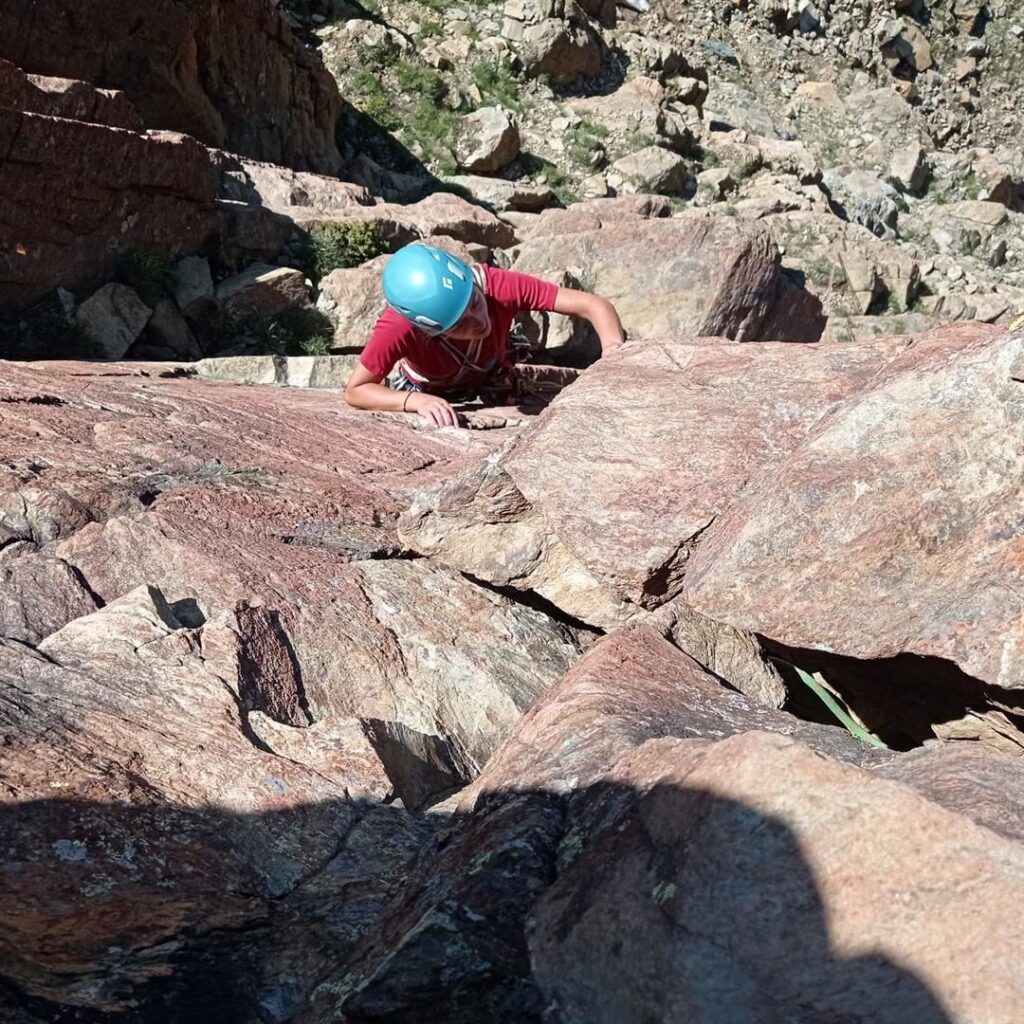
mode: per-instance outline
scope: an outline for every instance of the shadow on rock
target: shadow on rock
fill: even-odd
[[[397,1021],[608,1022],[699,1020],[711,1024],[786,1020],[949,1024],[951,1019],[918,976],[882,953],[849,957],[834,952],[826,907],[797,837],[783,821],[697,787],[603,783],[563,795],[530,792],[484,797],[472,814],[416,817],[395,806],[333,802],[256,816],[146,802],[143,788],[133,805],[54,800],[11,805],[0,812],[7,894],[2,915],[0,1007],[5,1021],[159,1024],[204,1020],[243,1022]],[[289,864],[271,852],[275,837],[288,833],[297,841],[335,829],[338,846],[320,865]],[[420,860],[409,878],[406,869],[418,850]]]

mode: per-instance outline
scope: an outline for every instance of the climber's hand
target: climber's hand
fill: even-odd
[[[422,393],[415,393],[410,398],[407,404],[407,411],[413,411],[436,426],[458,426],[458,420],[457,413],[449,402],[439,396]]]

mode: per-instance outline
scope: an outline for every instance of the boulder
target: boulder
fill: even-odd
[[[381,267],[367,265],[361,267],[334,270],[320,281],[317,309],[330,319],[334,326],[333,348],[337,350],[361,350],[367,342],[378,318],[384,309],[380,279]]]
[[[930,171],[925,150],[919,143],[912,143],[907,146],[895,151],[890,159],[890,179],[894,185],[903,191],[915,194],[919,193],[927,183]]]
[[[33,645],[79,616],[87,615],[96,609],[96,602],[72,568],[56,558],[30,552],[0,562],[0,636]]]
[[[255,315],[270,316],[308,304],[310,296],[309,287],[302,272],[292,268],[256,264],[243,272],[219,283],[216,290],[216,299],[221,306],[240,315]]]
[[[990,926],[1000,935],[1017,935],[1024,890],[1023,832],[1016,795],[1024,769],[1019,761],[1003,757],[995,766],[943,749],[907,759],[869,749],[836,730],[804,723],[787,736],[773,732],[788,717],[747,705],[647,628],[631,628],[603,640],[527,715],[457,805],[462,814],[392,905],[382,928],[363,940],[348,963],[324,980],[297,1024],[312,1024],[330,1012],[353,1019],[448,1020],[539,1019],[543,1008],[557,1006],[567,1019],[675,1021],[681,1005],[763,1024],[807,1013],[807,992],[822,1015],[863,1024],[876,1021],[946,1023],[942,1007],[954,1005],[963,1019],[1009,1019],[1018,997],[1013,963],[989,956]],[[919,870],[925,849],[947,853],[923,882]],[[935,870],[948,877],[950,886],[934,886]],[[976,898],[992,919],[978,922]],[[985,971],[985,986],[971,983],[978,970]]]
[[[141,343],[164,350],[169,360],[199,360],[203,354],[189,326],[173,300],[165,299],[157,303],[143,334]]]
[[[878,237],[889,240],[896,238],[898,214],[903,207],[903,202],[898,192],[881,178],[867,171],[855,170],[844,173],[839,170],[829,170],[823,175],[822,186],[829,198],[833,209],[842,219],[863,225]]]
[[[518,126],[508,112],[499,107],[484,107],[464,116],[461,120],[455,150],[456,156],[461,169],[474,173],[492,173],[502,170],[520,154],[520,140]]]
[[[829,317],[820,340],[844,343],[896,336],[923,334],[936,326],[936,318],[916,311],[901,314],[868,316],[850,316],[836,315]]]
[[[196,318],[210,311],[214,304],[215,294],[211,270],[207,259],[197,256],[190,256],[179,261],[175,268],[175,278],[174,299],[181,313],[190,318]]]
[[[195,369],[198,377],[242,384],[272,384],[278,381],[280,357],[268,355],[256,356],[233,356],[204,358],[196,364]]]
[[[210,155],[218,177],[218,198],[262,206],[276,213],[290,217],[296,207],[328,212],[352,207],[374,205],[374,198],[366,187],[331,176],[296,170],[276,164],[242,158],[234,153],[214,151]]]
[[[994,153],[984,149],[975,149],[971,154],[970,172],[981,187],[977,197],[981,200],[1001,203],[1011,208],[1017,208],[1024,188],[1024,157],[1019,150],[1000,150]]]
[[[573,616],[605,628],[626,621],[680,593],[707,532],[732,507],[750,479],[772,478],[775,466],[805,441],[815,424],[865,386],[908,344],[898,338],[854,346],[738,345],[719,339],[692,338],[628,344],[602,359],[549,407],[544,417],[503,454],[468,469],[441,487],[420,492],[398,527],[405,543],[435,560],[493,584],[534,590]],[[718,622],[730,619],[695,605]],[[573,468],[580,458],[588,465],[586,474]]]
[[[100,0],[82,0],[71,13],[57,0],[39,0],[28,18],[21,7],[5,7],[0,13],[0,56],[35,74],[68,76],[110,89],[122,89],[147,128],[186,133],[206,145],[289,166],[333,172],[340,162],[334,135],[341,104],[336,84],[321,62],[292,32],[283,13],[265,0],[201,0],[187,4],[162,0],[142,8]]]
[[[559,83],[574,84],[595,76],[600,70],[605,49],[601,35],[593,29],[585,15],[574,0],[565,2],[566,18],[549,18],[526,27],[523,31],[520,52],[525,75],[530,79],[544,75]]]
[[[0,305],[27,306],[58,286],[85,292],[112,278],[120,257],[134,250],[181,254],[198,250],[213,230],[213,177],[204,148],[191,138],[167,133],[141,134],[100,125],[0,108],[0,165],[5,193],[3,233],[15,243],[0,252]]]
[[[614,162],[610,170],[621,182],[636,191],[679,196],[691,178],[688,161],[677,154],[658,146],[648,146]]]
[[[80,304],[75,316],[76,321],[86,332],[105,359],[120,359],[134,343],[148,323],[153,312],[130,287],[119,283],[111,283],[104,286]]]
[[[567,268],[590,289],[614,303],[630,338],[658,338],[682,334],[719,335],[751,340],[759,337],[759,329],[774,300],[779,278],[778,254],[768,234],[728,218],[697,217],[628,219],[616,223],[614,234],[598,229],[569,231],[553,213],[544,215],[539,225],[520,248],[513,269],[553,279]],[[601,217],[602,201],[595,201],[592,208]],[[574,222],[580,225],[579,215],[570,210]]]
[[[567,234],[599,230],[606,226],[618,226],[621,222],[671,217],[673,212],[672,204],[667,198],[651,195],[640,194],[607,198],[597,198],[573,204],[567,208],[552,208],[544,211],[540,217],[531,220],[528,228],[518,227],[519,233],[525,242],[535,235],[548,236],[555,234]]]
[[[916,74],[932,68],[933,62],[930,43],[924,34],[914,23],[895,19],[888,19],[880,29],[880,46],[883,57],[891,70],[897,70],[902,66]]]
[[[509,181],[504,179],[474,175],[454,175],[446,179],[449,183],[470,192],[474,198],[484,203],[493,209],[502,212],[510,210],[514,211],[537,212],[552,204],[554,200],[554,195],[548,186],[515,180]]]
[[[803,447],[793,452],[767,476],[753,477],[729,510],[703,538],[687,568],[685,598],[704,614],[796,647],[825,649],[857,659],[876,659],[905,654],[1006,689],[1020,688],[1020,621],[1012,594],[1020,541],[1016,524],[1017,442],[1014,427],[1024,399],[1018,380],[1021,338],[994,326],[960,325],[935,329],[894,358],[867,388],[816,427]]]
[[[479,205],[471,203],[453,194],[437,192],[413,204],[381,203],[370,206],[355,205],[347,208],[320,210],[314,207],[292,209],[290,215],[295,223],[308,230],[318,225],[373,223],[378,237],[387,248],[394,249],[416,240],[442,236],[456,237],[464,243],[499,248],[508,248],[515,244],[516,237],[512,226]]]
[[[283,383],[289,387],[324,388],[342,390],[359,362],[358,355],[321,355],[317,356],[290,356],[283,359],[284,368]]]

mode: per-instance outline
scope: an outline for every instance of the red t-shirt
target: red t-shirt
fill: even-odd
[[[445,383],[457,377],[460,385],[479,379],[480,375],[464,372],[462,363],[439,343],[438,339],[423,332],[389,307],[379,318],[360,357],[361,364],[374,375],[386,377],[400,360],[404,360],[415,374],[429,382]],[[447,339],[448,343],[464,352],[471,348],[474,353],[473,364],[487,366],[504,356],[509,347],[508,338],[515,316],[524,310],[552,311],[558,290],[556,285],[533,276],[484,265],[485,294],[491,323],[490,333],[481,342]]]

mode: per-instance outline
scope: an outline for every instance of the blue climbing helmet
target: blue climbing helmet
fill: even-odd
[[[383,273],[383,290],[388,305],[419,328],[429,334],[440,334],[452,327],[462,316],[470,302],[473,292],[474,280],[471,268],[461,260],[442,250],[426,244],[411,244],[402,248],[391,257]]]

